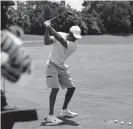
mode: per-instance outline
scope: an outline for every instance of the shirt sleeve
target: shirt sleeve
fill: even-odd
[[[61,32],[57,32],[64,38],[66,38],[65,33]],[[54,43],[57,43],[58,42],[54,36],[49,36],[53,39]]]
[[[49,36],[53,39],[54,43],[57,43],[57,41],[54,36]]]
[[[57,32],[66,40],[67,38],[67,33],[61,32]],[[60,46],[64,48],[62,49],[67,49],[60,43],[58,44],[62,45]],[[67,43],[68,45],[68,40]]]
[[[54,36],[50,36],[53,38],[54,42],[52,45],[53,47],[57,47],[59,49],[67,49],[57,40],[56,40]],[[63,32],[58,32],[65,40],[66,38],[66,36],[67,34]]]
[[[63,32],[58,32],[65,40],[66,38],[66,36],[67,34]],[[54,40],[55,44],[57,41],[55,37],[53,36],[50,37]]]
[[[67,34],[63,32],[58,32],[65,40],[66,38],[66,36]]]

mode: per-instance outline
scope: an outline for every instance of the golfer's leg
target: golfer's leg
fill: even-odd
[[[72,98],[73,95],[75,90],[75,87],[71,87],[73,88],[67,88],[67,91],[65,97],[64,103],[62,109],[67,109],[69,103]]]
[[[46,78],[46,80],[48,88],[51,88],[52,89],[49,97],[49,115],[53,115],[54,113],[54,107],[56,99],[57,94],[59,90],[59,87],[58,76],[54,75],[51,76]]]
[[[62,88],[67,88],[67,91],[65,97],[64,103],[62,109],[60,113],[61,116],[68,116],[73,117],[77,116],[77,113],[73,112],[68,109],[68,105],[72,98],[75,90],[75,87],[71,77],[69,75],[67,79],[66,75],[65,77],[61,77],[60,80],[60,81]]]
[[[49,115],[53,115],[54,113],[54,107],[56,99],[57,94],[59,90],[59,88],[52,88],[49,99]]]
[[[60,87],[58,80],[58,76],[55,74],[51,75],[53,76],[47,76],[46,80],[47,84],[48,87],[51,88],[52,88],[52,90],[49,97],[49,114],[47,118],[47,121],[49,125],[57,125],[63,122],[63,121],[57,118],[54,114],[54,107],[56,99],[57,94],[59,90],[59,85]]]
[[[65,97],[64,103],[62,109],[67,109],[69,103],[72,98],[73,95],[75,90],[75,86],[71,77],[69,76],[71,75],[66,72],[65,76],[61,76],[61,75],[58,76],[60,84],[64,90],[64,88],[67,88],[67,91]]]
[[[49,115],[53,115],[54,113],[54,107],[56,99],[57,94],[59,90],[59,86],[58,77],[57,75],[53,75],[51,76],[47,77],[49,76],[47,76],[46,80],[48,88],[51,88],[52,89],[49,97]]]
[[[54,113],[54,107],[56,99],[57,94],[59,90],[59,86],[60,86],[58,79],[58,73],[57,73],[55,68],[50,64],[46,67],[46,81],[47,87],[52,89],[49,97],[49,115],[53,115]]]

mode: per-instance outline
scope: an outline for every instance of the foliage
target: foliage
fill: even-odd
[[[49,19],[56,15],[57,15],[67,10],[73,12],[73,16],[67,16],[67,14],[64,14],[64,16],[61,16],[52,21],[52,25],[57,31],[61,31],[68,32],[70,27],[73,25],[79,25],[82,31],[82,35],[92,34],[115,33],[133,33],[133,2],[131,1],[84,1],[82,5],[83,7],[82,12],[72,9],[70,5],[62,6],[59,2],[45,1],[29,1],[23,2],[17,1],[18,9],[16,10],[12,10],[13,14],[12,12],[11,14],[9,10],[9,16],[13,19],[13,23],[20,25],[24,30],[26,34],[44,34],[45,30],[45,28],[43,24],[44,21]]]
[[[129,1],[96,1],[84,1],[83,3],[84,9],[81,11],[85,14],[90,14],[86,16],[88,17],[86,18],[90,18],[91,16],[91,19],[96,18],[92,21],[98,22],[97,23],[103,33],[107,32],[108,33],[130,33],[132,31],[133,33],[132,27],[131,27],[133,23],[132,17],[133,11],[133,3]]]

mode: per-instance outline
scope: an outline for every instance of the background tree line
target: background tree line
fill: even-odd
[[[69,5],[64,6],[62,3],[49,1],[33,1],[19,2],[18,0],[17,4],[18,6],[17,10],[9,9],[8,13],[11,18],[12,18],[12,22],[21,26],[24,30],[26,34],[37,34],[41,35],[44,34],[45,30],[43,23],[46,17],[53,16],[58,14],[66,10],[72,11],[73,15],[66,18],[66,16],[65,15],[60,17],[56,19],[52,22],[52,25],[56,30],[68,32],[71,26],[76,24],[80,26],[82,31],[82,35],[101,34],[129,34],[133,33],[133,1],[84,1],[82,4],[83,8],[82,11],[78,11],[74,9]],[[50,6],[51,10],[48,9]],[[46,14],[50,14],[49,16]]]

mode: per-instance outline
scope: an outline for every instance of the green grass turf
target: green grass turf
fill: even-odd
[[[34,129],[98,129],[132,129],[133,125],[129,126],[128,123],[130,120],[133,124],[133,46],[132,42],[133,37],[109,36],[87,36],[80,40],[80,44],[85,44],[89,43],[89,45],[79,45],[79,46],[75,54],[69,58],[66,62],[70,67],[71,74],[77,88],[74,95],[72,100],[69,106],[70,109],[77,112],[78,116],[76,118],[65,120],[63,125],[58,126],[54,127],[44,126],[39,126],[43,120],[48,114],[48,110],[49,102],[48,104],[50,89],[46,88],[45,77],[45,66],[48,55],[51,47],[44,46],[42,41],[41,43],[36,42],[27,44],[25,42],[25,47],[26,49],[33,59],[34,67],[32,78],[29,83],[25,82],[16,85],[6,82],[6,94],[8,98],[9,103],[17,106],[21,108],[37,108],[39,119],[40,120],[32,122],[24,123],[19,123],[15,124],[14,129],[32,129],[34,126]],[[55,107],[55,114],[58,115],[63,103],[65,92],[67,90],[60,90],[57,99]],[[35,41],[39,40],[43,40],[43,37],[33,36],[27,36],[24,40],[31,40]],[[126,123],[124,125],[120,125],[120,121],[124,121]],[[117,119],[118,123],[115,124],[111,121],[114,120]]]
[[[127,43],[125,44],[129,44],[133,43],[133,37],[132,35],[128,36],[121,36],[105,35],[101,35],[97,36],[93,35],[88,35],[90,36],[83,36],[82,40],[79,40],[79,44],[123,44]],[[38,42],[39,44],[41,40],[42,42],[44,38],[43,36],[31,35],[25,35],[23,38],[24,41],[32,41],[30,40],[35,41],[40,41]]]

